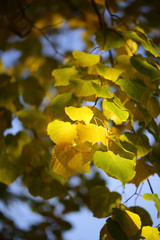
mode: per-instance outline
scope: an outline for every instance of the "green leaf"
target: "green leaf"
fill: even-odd
[[[52,198],[56,196],[65,197],[67,193],[67,192],[64,186],[57,180],[52,177],[51,176],[48,171],[43,165],[42,167],[38,167],[33,169],[27,174],[24,175],[23,180],[24,184],[28,187],[30,193],[34,196],[40,196],[44,198],[44,199],[48,199]]]
[[[49,106],[45,109],[45,112],[49,113],[47,114],[54,116],[51,118],[61,118],[65,113],[65,107],[73,105],[77,102],[77,99],[75,95],[74,95],[72,90],[70,91],[69,92],[57,95],[51,102]]]
[[[159,71],[149,63],[145,60],[143,60],[139,57],[131,57],[130,61],[131,61],[132,66],[139,72],[142,74],[147,76],[153,79],[154,80],[160,79],[160,71]]]
[[[129,31],[123,34],[126,36],[126,37],[135,41],[142,44],[142,45],[145,49],[145,50],[150,52],[153,56],[158,57],[160,56],[160,55],[157,50],[152,44],[149,38],[146,38],[146,40],[145,40],[138,35],[135,31]],[[143,30],[143,33],[141,28],[141,31],[139,27],[138,29],[140,31],[146,36],[144,37],[148,37],[147,36],[144,32]]]
[[[9,153],[11,157],[12,155],[12,161],[13,161],[15,157],[16,159],[20,157],[21,154],[24,146],[25,145],[30,142],[30,139],[27,133],[23,131],[23,132],[21,131],[19,132],[15,135],[15,136],[11,134],[9,134],[5,137],[5,141],[8,153]]]
[[[147,95],[149,95],[150,90],[145,86],[141,80],[137,80],[123,79],[122,78],[120,79],[115,83],[118,85],[120,85],[121,89],[130,97],[135,100],[139,102],[142,102],[144,97]],[[138,92],[137,90],[138,88]]]
[[[143,193],[143,198],[146,200],[150,201],[154,201],[155,202],[155,206],[157,209],[158,213],[157,214],[157,218],[160,218],[160,199],[159,199],[157,194],[153,194],[145,193],[144,195]]]
[[[122,108],[118,106],[113,102],[108,101],[105,99],[104,99],[102,104],[103,112],[105,116],[108,120],[111,120],[115,122],[115,124],[122,124],[122,122],[126,122],[129,116],[129,113],[125,107]]]
[[[94,88],[96,93],[96,97],[111,98],[113,97],[113,93],[111,91],[108,86],[101,86],[97,84],[94,82],[92,82],[93,88]]]
[[[94,156],[94,162],[95,166],[103,170],[107,174],[112,177],[119,179],[123,184],[124,185],[130,180],[134,177],[135,173],[134,169],[135,165],[136,164],[134,160],[127,159],[114,154],[114,153],[110,151],[104,152],[100,151],[96,151],[95,155]]]
[[[96,94],[96,91],[92,84],[94,81],[97,82],[97,80],[84,80],[78,79],[80,80],[72,80],[70,81],[74,87],[75,89],[75,93],[77,97],[86,97],[91,96]]]
[[[91,66],[96,64],[100,61],[99,56],[100,55],[96,55],[90,54],[76,50],[72,53],[74,58],[75,59],[76,59],[77,66],[78,65],[84,67],[86,67]]]
[[[121,33],[122,32],[120,32],[113,28],[108,29],[110,28],[104,30],[100,29],[101,30],[97,31],[96,35],[96,39],[97,43],[101,46],[101,48],[105,51],[109,50],[113,48],[118,48],[125,45],[125,41]]]
[[[112,212],[112,208],[120,207],[119,206],[119,205],[121,201],[121,196],[119,193],[115,192],[110,192],[108,189],[108,188],[101,186],[95,186],[97,187],[93,187],[89,193],[90,199],[90,208],[92,211],[95,217],[100,218],[108,217]]]
[[[103,65],[105,64],[98,63],[97,66],[97,70],[98,74],[102,76],[106,79],[111,80],[113,82],[115,82],[118,78],[123,71],[124,73],[124,70],[123,69],[113,68]]]
[[[126,132],[126,133],[120,136],[120,140],[123,147],[129,151],[134,152],[138,158],[142,157],[146,155],[152,150],[150,146],[149,147],[149,142],[147,136],[143,134],[139,134]]]
[[[46,132],[48,121],[47,117],[43,114],[43,112],[38,109],[31,109],[27,110],[22,110],[17,112],[17,115],[20,121],[22,121],[25,128],[32,130],[34,129],[35,133],[36,133],[42,136],[42,135],[46,135]]]
[[[70,81],[72,78],[77,76],[78,74],[78,72],[74,66],[69,68],[56,69],[52,71],[52,77],[53,75],[55,79],[55,83],[54,86],[65,86],[70,85],[69,79]]]
[[[141,236],[145,238],[145,240],[154,240],[152,239],[156,240],[159,240],[160,238],[160,233],[156,227],[155,227],[146,226],[142,228],[142,231]]]
[[[31,105],[40,105],[43,100],[43,99],[45,95],[45,89],[40,83],[38,79],[32,76],[33,77],[29,77],[24,80],[23,80],[22,84],[23,88],[22,95],[25,102]]]
[[[0,94],[0,106],[8,107],[14,100],[18,95],[18,83],[16,82],[7,82],[9,83],[0,88],[1,93]]]

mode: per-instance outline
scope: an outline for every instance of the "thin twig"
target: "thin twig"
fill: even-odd
[[[152,194],[154,194],[154,192],[150,182],[148,178],[147,180],[148,184],[150,188]]]
[[[100,14],[96,4],[94,0],[92,0],[92,4],[95,11],[99,20],[100,27],[103,28],[104,26],[104,25],[101,18],[101,14]]]
[[[113,20],[112,13],[110,9],[110,7],[108,1],[109,0],[105,0],[105,4],[110,16],[111,24],[112,26],[113,24]]]

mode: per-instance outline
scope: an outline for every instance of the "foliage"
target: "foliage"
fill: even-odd
[[[52,236],[59,240],[64,239],[63,232],[71,229],[71,224],[63,219],[68,212],[80,211],[81,207],[87,206],[96,218],[106,218],[106,223],[100,231],[100,240],[137,239],[160,239],[158,227],[152,226],[152,220],[146,209],[135,206],[127,209],[126,203],[133,197],[137,197],[154,202],[157,210],[157,218],[160,218],[160,201],[157,190],[153,192],[149,177],[155,174],[160,175],[159,161],[160,157],[159,148],[160,144],[159,127],[160,108],[159,103],[160,59],[159,36],[155,34],[159,24],[157,10],[160,6],[159,1],[145,2],[136,0],[123,2],[116,0],[112,1],[102,0],[60,1],[49,0],[45,1],[25,0],[8,0],[0,4],[0,19],[2,23],[1,37],[0,90],[0,188],[1,194],[0,201],[5,205],[10,205],[13,200],[18,199],[23,202],[28,202],[31,209],[44,217],[41,224],[34,225],[27,231],[20,230],[4,213],[0,213],[0,220],[2,231],[0,238],[5,239],[48,239]],[[126,201],[122,203],[122,195],[115,191],[111,192],[107,186],[106,182],[98,172],[99,168],[105,172],[107,176],[121,181],[122,185],[135,184],[136,192]],[[31,194],[15,195],[9,191],[9,187],[18,177]],[[71,39],[68,40],[64,49],[62,45],[63,39],[70,30],[73,35],[75,30],[82,34],[74,47],[70,45]],[[63,211],[56,216],[55,205],[46,200],[56,197],[58,202],[63,205]],[[21,123],[21,130],[16,133],[7,132],[16,119]],[[140,195],[140,191],[143,181],[148,181],[151,192]],[[19,55],[13,63],[5,61],[5,53],[8,58],[12,57],[12,52]],[[83,41],[85,49],[80,49],[79,44]],[[77,185],[72,182],[77,176],[79,180]],[[91,171],[95,172],[89,178],[87,173]],[[148,140],[152,134],[153,144]]]

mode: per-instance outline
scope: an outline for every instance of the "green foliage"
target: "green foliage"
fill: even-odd
[[[154,202],[158,213],[156,218],[160,218],[160,200],[150,184],[149,177],[160,173],[159,161],[160,157],[159,147],[160,141],[159,128],[160,103],[159,105],[160,61],[159,35],[155,33],[159,27],[159,13],[155,14],[160,7],[159,1],[147,2],[148,11],[143,11],[144,1],[133,0],[120,5],[119,0],[109,1],[105,0],[57,1],[26,1],[6,0],[0,7],[1,33],[1,49],[2,59],[0,63],[0,191],[2,195],[0,199],[5,205],[10,204],[10,199],[18,199],[9,191],[9,185],[19,178],[31,195],[19,197],[21,201],[28,202],[30,208],[44,216],[43,223],[32,227],[28,232],[22,231],[3,213],[0,214],[0,223],[3,227],[0,239],[50,239],[53,234],[55,239],[64,240],[63,232],[69,230],[72,226],[64,220],[65,214],[75,211],[80,211],[81,207],[86,206],[93,212],[94,217],[101,218],[108,218],[100,233],[100,240],[137,240],[143,238],[147,240],[154,239],[159,239],[159,228],[151,227],[153,223],[147,209],[136,206],[126,208],[125,203],[135,196],[141,198],[137,191],[123,203],[123,194],[109,190],[106,186],[106,182],[98,173],[99,168],[105,172],[107,176],[119,180],[123,186],[127,184],[134,184],[137,188],[147,180],[152,194],[144,193],[143,199]],[[58,217],[54,211],[55,206],[46,201],[54,197],[64,206]],[[63,44],[67,32],[80,32],[79,42],[74,43],[74,36]],[[13,124],[15,119],[21,123],[21,130],[13,132],[8,130]],[[13,63],[6,64],[5,55],[9,60],[12,55],[11,51],[16,51],[19,55]],[[152,135],[154,142],[150,143],[148,132]],[[84,45],[83,50],[78,44],[83,41]],[[74,185],[74,178],[78,178],[78,183]],[[33,197],[41,197],[40,201]]]

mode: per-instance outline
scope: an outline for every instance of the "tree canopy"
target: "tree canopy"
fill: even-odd
[[[27,231],[23,231],[6,215],[4,211],[0,211],[0,239],[65,239],[64,232],[69,230],[73,227],[64,217],[67,213],[80,211],[83,206],[87,207],[96,218],[105,218],[106,222],[100,231],[99,240],[117,240],[160,239],[159,226],[155,226],[147,209],[136,205],[136,199],[140,198],[144,201],[152,201],[157,212],[157,218],[160,218],[160,201],[158,189],[153,189],[149,176],[160,176],[160,106],[159,102],[160,86],[160,36],[159,32],[160,22],[160,2],[156,0],[149,1],[137,0],[83,0],[79,1],[73,0],[45,0],[7,0],[0,2],[0,20],[1,24],[0,53],[1,57],[0,64],[0,201],[5,206],[11,205],[13,201],[19,201],[27,203],[32,211],[39,213],[44,218],[41,223],[33,224]],[[119,180],[124,188],[126,184],[135,185],[136,190],[131,197],[123,201],[124,192],[112,192],[107,185],[107,177]],[[14,183],[18,178],[29,193],[15,193],[10,190],[10,184]],[[63,211],[58,216],[55,212],[56,204],[63,204]],[[145,180],[148,184],[150,192],[141,193]],[[135,197],[135,205],[127,207],[126,203]],[[17,130],[9,131],[14,122],[18,122]],[[106,173],[106,179],[101,176],[99,169]],[[55,198],[58,203],[47,200]]]

